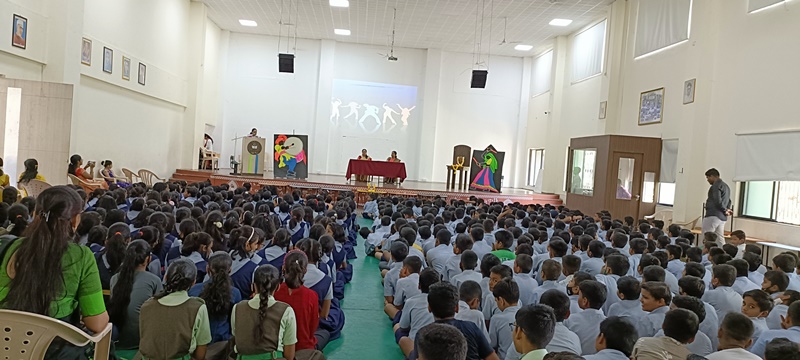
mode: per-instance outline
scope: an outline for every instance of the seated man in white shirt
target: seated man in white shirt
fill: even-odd
[[[722,321],[719,331],[719,351],[713,353],[706,356],[707,360],[759,360],[762,359],[746,350],[752,345],[752,336],[754,329],[750,320],[747,316],[737,313],[729,313]]]
[[[583,356],[585,360],[624,360],[629,358],[633,350],[635,344],[638,338],[636,327],[628,320],[620,317],[609,317],[601,322],[600,327],[600,333],[595,342],[596,354]]]

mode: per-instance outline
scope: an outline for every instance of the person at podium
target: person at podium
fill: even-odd
[[[390,157],[385,161],[393,163],[398,163],[403,162],[397,157],[397,153],[396,151],[392,151]],[[388,183],[393,184],[397,182],[397,178],[384,178],[384,183]]]
[[[372,159],[368,154],[367,149],[362,149],[361,154],[357,159],[360,160],[368,161],[372,161]],[[362,181],[366,182],[370,180],[368,175],[357,175],[357,181]]]
[[[257,135],[257,128],[252,128],[250,133],[249,136],[251,136],[256,137]]]

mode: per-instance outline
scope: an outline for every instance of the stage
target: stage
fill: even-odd
[[[317,194],[319,190],[325,190],[334,197],[341,191],[348,191],[356,193],[358,205],[363,205],[371,193],[366,182],[348,181],[344,175],[335,175],[309,174],[309,179],[294,179],[274,178],[271,172],[267,172],[264,176],[240,175],[230,175],[232,169],[206,170],[179,169],[172,175],[171,180],[185,181],[189,183],[196,182],[210,181],[212,185],[219,185],[234,182],[238,187],[245,183],[251,183],[255,187],[263,185],[276,187],[281,195],[295,191],[299,191],[305,196],[309,194]],[[503,188],[503,193],[498,194],[489,192],[447,190],[445,183],[406,180],[401,185],[378,183],[374,191],[381,195],[410,197],[429,199],[439,196],[449,200],[453,199],[468,200],[470,196],[475,196],[487,202],[503,202],[508,201],[526,204],[548,204],[559,205],[563,203],[558,195],[537,193],[529,190],[510,188]]]

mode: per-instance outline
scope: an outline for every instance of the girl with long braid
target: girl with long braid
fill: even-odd
[[[230,317],[232,306],[242,300],[242,296],[238,289],[232,286],[230,275],[232,261],[229,254],[222,252],[216,252],[209,257],[207,269],[207,276],[209,279],[204,282],[195,284],[188,292],[189,296],[195,296],[204,300],[208,310],[212,339],[212,343],[230,340],[231,334]]]

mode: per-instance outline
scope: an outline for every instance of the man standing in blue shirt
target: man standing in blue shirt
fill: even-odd
[[[719,171],[714,168],[710,168],[705,174],[707,181],[711,186],[708,192],[708,197],[705,204],[705,214],[702,223],[702,233],[713,232],[717,234],[716,242],[721,248],[724,243],[724,226],[727,220],[727,216],[732,215],[731,204],[731,191],[729,186],[721,180]]]

